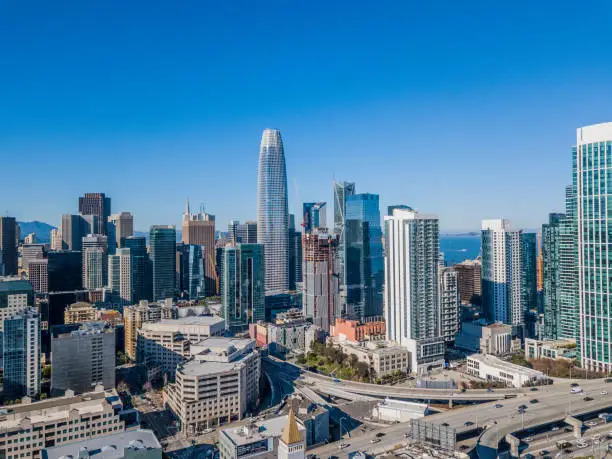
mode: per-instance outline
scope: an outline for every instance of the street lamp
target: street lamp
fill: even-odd
[[[347,419],[344,416],[340,418],[340,435],[341,439],[343,438],[342,429],[342,421]]]

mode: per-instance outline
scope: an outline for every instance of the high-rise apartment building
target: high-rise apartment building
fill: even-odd
[[[82,283],[84,289],[89,290],[104,288],[107,284],[108,267],[107,263],[108,245],[108,237],[100,234],[90,234],[82,238],[82,258],[83,276]]]
[[[79,197],[78,206],[79,213],[84,216],[87,215],[93,215],[97,217],[97,229],[91,233],[105,235],[107,234],[107,228],[106,224],[111,214],[111,199],[103,193],[85,193],[83,197]]]
[[[64,311],[64,324],[79,324],[79,323],[96,321],[98,317],[98,311],[92,304],[84,302],[79,302],[69,305]]]
[[[612,175],[612,122],[588,126],[577,129],[575,179],[576,177],[576,203],[578,258],[579,342],[581,366],[591,370],[609,372],[612,368],[612,290],[612,283],[608,272],[612,263],[612,256],[607,249],[612,243],[612,225],[609,225],[612,206],[612,185],[610,179]]]
[[[504,219],[482,220],[481,240],[482,244],[482,298],[483,308],[489,320],[512,325],[524,325],[524,319],[521,256],[521,231],[511,229],[510,222]]]
[[[312,320],[313,324],[328,332],[336,319],[342,316],[339,286],[339,278],[337,266],[338,261],[337,254],[339,235],[329,236],[326,231],[315,231],[303,234],[302,245],[304,249],[303,258],[303,279],[302,298],[304,315]]]
[[[24,239],[24,244],[36,244],[37,239],[36,234],[37,233],[29,233]]]
[[[89,322],[81,324],[57,325],[52,327],[51,334],[51,352],[52,358],[51,387],[52,395],[61,396],[69,389],[77,393],[84,393],[94,390],[97,385],[101,385],[106,389],[113,389],[115,385],[115,329],[102,322]]]
[[[257,219],[258,243],[265,246],[265,283],[266,293],[281,293],[287,290],[289,286],[288,233],[288,206],[286,168],[283,144],[280,131],[273,129],[265,129],[262,136],[259,156],[257,202]]]
[[[411,210],[395,209],[393,216],[384,216],[386,253],[385,262],[385,308],[384,312],[386,323],[387,339],[406,346],[408,340],[441,336],[440,312],[438,275],[439,233],[437,216],[422,214]]]
[[[288,243],[289,251],[288,255],[289,269],[289,290],[294,292],[297,288],[297,284],[303,281],[302,280],[302,233],[296,230],[295,225],[295,218],[293,214],[289,214],[289,226]]]
[[[347,308],[347,313],[351,318],[362,319],[366,317],[380,316],[383,312],[383,299],[384,265],[382,241],[382,232],[380,224],[379,196],[375,194],[364,193],[347,196],[346,200],[344,233],[345,241],[346,298]]]
[[[18,270],[17,234],[18,226],[14,217],[0,217],[0,276],[9,276],[16,275]]]
[[[152,299],[152,265],[146,246],[146,238],[141,236],[128,236],[122,241],[123,247],[130,250],[131,261],[130,262],[132,273],[132,290],[133,302],[136,303],[142,300],[147,300]]]
[[[35,308],[28,308],[11,317],[4,320],[2,338],[3,366],[3,395],[5,399],[20,398],[25,395],[33,397],[40,393],[41,370],[40,364],[41,342],[40,316]]]
[[[441,325],[441,333],[446,343],[453,343],[460,328],[460,299],[459,292],[458,273],[453,268],[443,267],[439,267],[439,294]]]
[[[37,293],[48,293],[48,259],[36,259],[38,260],[33,260],[28,263],[27,274],[28,272],[28,279]]]
[[[577,346],[581,345],[578,339],[579,312],[578,277],[578,231],[576,207],[576,148],[572,150],[573,162],[573,184],[566,187],[565,206],[565,218],[559,222],[559,283],[558,288],[559,318],[557,335],[559,339],[577,339]]]
[[[327,222],[327,211],[326,202],[312,202],[308,203],[303,203],[303,225],[304,233],[309,233],[317,229],[328,229]]]
[[[2,332],[4,320],[17,315],[29,307],[34,307],[34,291],[32,285],[27,281],[16,278],[10,279],[0,279],[0,332]]]
[[[202,246],[191,244],[185,244],[179,243],[177,247],[177,286],[180,296],[186,299],[195,300],[205,297],[205,282],[204,263]]]
[[[264,248],[263,244],[237,244],[233,246],[228,246],[223,249],[223,277],[221,297],[222,301],[222,317],[225,321],[226,329],[233,331],[245,331],[250,324],[265,319],[265,269]]]
[[[185,244],[202,246],[203,252],[205,283],[205,296],[215,296],[217,293],[217,272],[215,259],[216,255],[215,248],[215,216],[202,211],[195,213],[190,213],[188,204],[186,210],[183,216],[182,229],[182,242]]]
[[[152,226],[150,230],[150,256],[152,264],[153,294],[153,299],[157,301],[167,298],[173,298],[175,294],[176,258],[176,231],[174,226]]]
[[[537,312],[537,268],[536,264],[537,256],[537,237],[536,233],[526,233],[522,232],[520,240],[521,248],[520,257],[521,269],[522,295],[523,309],[525,312],[533,310]]]
[[[334,233],[339,235],[338,258],[339,259],[338,266],[341,289],[342,291],[346,283],[346,277],[344,265],[345,249],[345,236],[344,232],[345,224],[346,202],[347,197],[355,194],[355,183],[347,182],[334,182]],[[345,292],[343,291],[340,293],[345,294]]]
[[[122,310],[124,306],[134,303],[133,302],[132,268],[131,264],[132,260],[130,248],[121,248],[117,250],[115,255],[108,255],[108,285],[113,305],[116,309]]]
[[[385,216],[385,294],[384,311],[387,339],[407,348],[410,352],[411,372],[419,373],[433,367],[440,367],[444,360],[444,339],[442,335],[439,293],[439,226],[437,216],[422,214],[412,210],[395,209],[392,216]]]
[[[561,284],[560,277],[561,272],[560,267],[560,244],[561,240],[560,235],[562,222],[565,218],[565,214],[551,213],[547,224],[542,225],[542,247],[543,269],[543,296],[544,318],[544,337],[550,339],[558,339],[559,335],[561,319],[561,314],[560,301],[559,297]]]
[[[467,304],[475,303],[480,304],[481,298],[481,260],[464,260],[464,261],[452,266],[458,274],[459,288],[462,303]]]
[[[123,247],[122,243],[123,239],[133,236],[134,227],[133,229],[133,215],[129,212],[120,212],[112,215],[108,218],[108,222],[113,226],[115,239],[115,246],[119,248]]]

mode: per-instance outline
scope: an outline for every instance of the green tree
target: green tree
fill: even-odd
[[[48,379],[51,377],[51,365],[44,365],[42,369],[42,374],[43,378]]]
[[[304,354],[300,354],[297,358],[297,363],[302,365],[306,363],[306,356]]]

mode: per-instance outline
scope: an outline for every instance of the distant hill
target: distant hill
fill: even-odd
[[[55,227],[46,223],[37,221],[33,221],[31,222],[18,222],[20,229],[21,239],[25,238],[29,233],[35,233],[37,238],[37,242],[42,243],[50,243],[50,233],[52,229],[55,229]]]

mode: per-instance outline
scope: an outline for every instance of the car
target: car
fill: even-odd
[[[521,410],[526,410],[528,407],[525,405],[523,404],[519,406],[518,408],[519,410],[523,409]]]
[[[487,387],[487,392],[493,392],[493,389],[489,387],[488,389]]]
[[[539,400],[537,399],[533,399],[528,403],[533,404],[535,404],[539,402]]]
[[[210,428],[208,428],[204,430],[203,433],[206,434],[213,432],[216,429]]]
[[[342,443],[339,445],[339,449],[343,449],[348,447],[350,445],[347,443]]]
[[[443,427],[448,427],[451,425],[445,422],[441,424]]]
[[[606,380],[605,378],[605,383],[612,383],[612,378],[607,378]]]
[[[580,449],[588,447],[588,444],[584,442],[578,442],[577,444],[576,442],[576,447]]]
[[[385,433],[383,432],[378,432],[377,434],[376,432],[376,437],[379,438],[385,436]]]
[[[593,427],[597,426],[598,423],[595,421],[589,421],[585,422],[585,424],[587,427]]]
[[[337,379],[333,379],[333,382],[339,384],[337,383],[341,383],[341,380],[336,378]]]
[[[598,419],[599,418],[603,420],[607,420],[608,419],[610,415],[609,414],[604,412],[605,413],[601,413],[598,415]]]
[[[587,396],[582,399],[587,402],[594,400],[592,397],[588,396]]]
[[[501,408],[504,406],[501,404],[497,403],[496,405],[495,403],[495,408]]]
[[[528,443],[533,441],[536,438],[533,436],[529,436],[524,439],[524,441]]]
[[[373,444],[381,442],[381,439],[379,438],[373,438],[375,439],[371,439],[370,442],[371,443]]]
[[[555,432],[553,431],[556,431],[560,430],[560,427],[558,426],[553,426],[551,430],[551,431]]]
[[[406,432],[405,434],[404,432],[404,437],[407,438],[411,437],[411,433],[410,432]]]
[[[470,426],[474,425],[474,422],[470,421],[466,421],[464,424],[464,426]]]
[[[577,383],[572,383],[571,382],[570,387],[577,387],[580,385]]]
[[[531,390],[530,391],[534,392],[539,390],[538,389],[537,387],[533,387],[529,389]]]
[[[603,396],[608,394],[608,392],[604,390],[603,389],[600,393],[600,395],[601,395]]]

